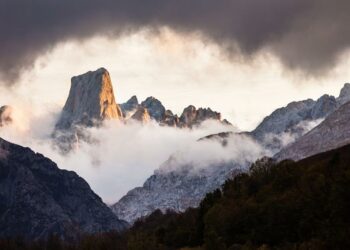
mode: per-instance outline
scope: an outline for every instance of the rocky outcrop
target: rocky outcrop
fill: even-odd
[[[2,127],[8,125],[13,122],[12,114],[13,110],[12,107],[5,105],[1,107],[0,108],[0,127]]]
[[[205,108],[199,108],[198,110],[192,105],[191,105],[184,109],[184,110],[181,116],[180,117],[180,127],[193,127],[193,126],[201,124],[203,121],[208,120],[214,120],[221,121],[221,114],[217,112],[213,111],[209,108],[203,109]]]
[[[328,95],[324,95],[315,101],[311,99],[290,103],[285,107],[280,108],[276,110],[264,119],[257,127],[257,128],[248,134],[254,137],[259,142],[270,148],[272,151],[277,152],[287,145],[283,141],[286,135],[291,138],[291,142],[295,141],[309,131],[312,127],[317,125],[321,120],[326,118],[340,107],[344,103],[350,100],[350,84],[345,84],[341,91],[338,98]]]
[[[179,117],[170,110],[166,110],[165,113],[164,118],[161,123],[161,125],[163,125],[173,127],[178,127],[180,125],[180,121]]]
[[[60,118],[56,125],[56,129],[70,129],[76,125],[83,126],[92,126],[99,125],[104,119],[122,119],[122,113],[120,108],[117,104],[115,100],[112,83],[108,72],[105,68],[101,68],[92,72],[90,71],[82,75],[76,76],[71,79],[71,86],[68,98],[64,107]]]
[[[344,87],[341,89],[338,99],[337,97],[337,102],[339,106],[340,106],[350,101],[350,83],[345,83]]]
[[[115,230],[121,231],[127,227],[127,223],[118,219],[94,192],[90,188],[87,182],[85,181],[74,172],[59,169],[56,164],[41,154],[35,153],[31,150],[8,142],[0,138],[0,237],[11,237],[20,236],[26,239],[42,239],[54,234],[66,239],[76,238],[83,233],[94,233]]]
[[[82,75],[72,77],[71,82],[71,86],[68,98],[65,104],[60,117],[56,124],[53,136],[55,142],[55,146],[64,154],[69,152],[73,149],[79,147],[80,141],[85,141],[90,143],[94,141],[86,131],[86,127],[100,126],[104,120],[108,120],[112,119],[119,120],[123,120],[123,115],[121,109],[115,100],[112,83],[107,69],[101,68],[95,71],[90,71]]]
[[[285,148],[280,151],[275,157],[277,160],[290,159],[295,160],[299,160],[313,155],[331,150],[345,145],[350,144],[350,102],[343,105],[333,113],[326,118],[322,123],[300,138],[292,144]]]
[[[193,171],[193,166],[188,165],[184,166],[176,166],[176,170],[166,171],[167,164],[171,164],[171,158],[165,164],[150,177],[146,181],[142,187],[138,187],[130,191],[115,204],[111,207],[113,211],[118,217],[122,218],[132,224],[137,219],[148,215],[157,209],[161,209],[162,211],[171,210],[179,212],[184,211],[190,207],[197,207],[206,194],[220,187],[227,179],[236,175],[244,166],[234,163],[225,163],[214,165],[209,168],[198,171]]]
[[[136,112],[132,115],[131,119],[136,120],[142,123],[146,123],[150,122],[151,118],[149,114],[147,109],[141,106],[137,108]]]
[[[125,117],[129,116],[126,114],[131,114],[131,118],[133,118],[133,113],[140,109],[141,107],[147,110],[151,119],[163,126],[166,126],[182,128],[191,128],[199,125],[203,122],[207,120],[215,120],[220,122],[226,125],[232,125],[225,119],[221,121],[221,114],[217,112],[213,111],[209,108],[199,108],[198,110],[192,105],[191,105],[184,109],[184,110],[180,117],[172,112],[171,110],[166,110],[162,103],[157,99],[153,97],[149,97],[139,105],[136,96],[134,96],[125,103],[119,104]]]
[[[125,103],[119,105],[122,111],[124,118],[129,118],[130,114],[132,115],[132,113],[136,111],[139,107],[141,105],[139,105],[137,97],[134,95]]]
[[[165,113],[166,110],[165,109],[161,102],[157,99],[153,97],[148,97],[146,100],[141,103],[141,106],[147,109],[149,114],[151,118],[158,122],[160,122],[163,120]]]
[[[183,211],[190,207],[197,207],[202,199],[204,198],[205,194],[221,187],[226,180],[247,169],[251,162],[262,156],[265,152],[258,152],[251,157],[250,151],[257,146],[253,141],[243,135],[227,134],[225,143],[214,138],[209,138],[203,139],[197,142],[199,144],[217,143],[223,147],[231,147],[230,150],[238,150],[237,158],[227,159],[211,160],[209,164],[203,164],[203,160],[197,161],[193,160],[185,161],[187,151],[179,154],[174,154],[154,172],[154,174],[146,180],[142,187],[138,187],[130,191],[115,204],[111,207],[113,211],[118,217],[131,223],[141,217],[148,215],[157,209],[165,210]],[[232,149],[236,143],[235,140],[239,140],[248,145],[246,148]]]

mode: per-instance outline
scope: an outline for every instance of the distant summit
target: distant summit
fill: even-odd
[[[137,98],[134,94],[126,103],[122,104],[120,104],[120,107],[122,111],[124,117],[127,118],[128,118],[130,114],[131,114],[137,110],[139,103]]]
[[[334,112],[330,115],[320,124],[309,132],[287,147],[281,150],[275,157],[279,160],[287,159],[298,160],[314,155],[334,149],[345,145],[350,144],[350,102],[347,102]]]
[[[9,124],[13,121],[12,114],[13,110],[11,106],[3,105],[5,106],[0,107],[0,127],[1,127],[5,126]]]
[[[67,153],[72,149],[78,146],[80,140],[86,141],[90,141],[91,139],[84,129],[87,127],[100,126],[104,120],[108,120],[112,119],[119,120],[123,120],[123,114],[118,104],[116,103],[112,84],[109,73],[106,69],[102,68],[95,71],[90,71],[81,75],[72,77],[71,82],[71,86],[68,98],[65,104],[60,117],[56,124],[53,136],[58,147],[63,153]]]
[[[56,125],[56,128],[61,129],[68,129],[75,125],[93,126],[98,125],[105,119],[122,119],[123,117],[120,107],[116,103],[110,76],[107,70],[103,68],[101,68],[95,71],[90,71],[84,74],[77,76],[71,78],[71,86],[68,98],[64,107],[60,118]]]
[[[342,89],[341,89],[339,97],[337,99],[338,104],[341,105],[345,104],[346,102],[350,101],[350,83],[345,83]]]
[[[190,105],[184,109],[180,117],[172,112],[171,110],[167,110],[159,100],[152,96],[147,98],[139,104],[136,96],[132,96],[126,103],[120,104],[123,113],[125,118],[131,117],[133,119],[140,120],[139,118],[140,110],[146,109],[150,117],[150,119],[155,121],[161,125],[166,126],[182,128],[191,128],[199,125],[203,122],[207,120],[215,120],[225,125],[232,125],[226,120],[221,120],[221,114],[212,110],[209,108],[200,108],[196,109],[193,105]],[[137,115],[132,115],[137,113]]]
[[[248,134],[252,136],[259,142],[270,148],[275,152],[277,152],[285,146],[281,140],[283,138],[283,134],[287,135],[295,140],[299,138],[309,130],[307,123],[316,123],[316,125],[335,111],[344,104],[350,101],[350,84],[346,83],[341,90],[338,98],[325,94],[316,100],[308,99],[300,101],[291,102],[287,106],[277,109],[268,116],[266,116],[256,129],[248,133]]]
[[[143,123],[146,123],[150,121],[151,119],[151,118],[147,109],[141,106],[139,107],[138,107],[136,112],[132,115],[131,119],[133,119],[139,121]]]

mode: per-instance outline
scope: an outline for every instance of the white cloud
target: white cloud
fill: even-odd
[[[30,147],[34,150],[43,154],[57,163],[60,168],[72,170],[76,172],[88,182],[94,191],[100,195],[108,204],[116,201],[129,190],[140,185],[174,152],[184,152],[182,160],[195,161],[198,166],[203,166],[203,162],[209,163],[218,160],[226,160],[233,157],[239,150],[235,147],[223,149],[218,143],[209,142],[197,143],[198,139],[209,134],[221,132],[234,129],[212,121],[204,122],[201,126],[195,129],[180,129],[162,126],[155,123],[143,125],[137,122],[130,122],[126,124],[116,121],[107,121],[102,128],[91,128],[87,131],[99,142],[90,144],[82,142],[76,150],[66,155],[62,155],[53,149],[50,135],[54,127],[58,112],[52,111],[45,114],[36,114],[31,109],[26,110],[15,107],[13,114],[14,123],[0,129],[0,136],[5,139],[21,145]],[[239,144],[244,143],[240,140]]]

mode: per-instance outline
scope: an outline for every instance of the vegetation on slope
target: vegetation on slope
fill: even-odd
[[[158,210],[148,217],[136,222],[134,226],[122,235],[114,233],[87,236],[74,244],[63,243],[59,239],[52,237],[46,242],[26,244],[22,242],[20,247],[16,248],[17,240],[4,240],[0,242],[1,249],[70,249],[224,249],[350,249],[350,145],[342,148],[314,156],[298,162],[284,161],[277,164],[268,159],[263,159],[252,165],[249,173],[241,174],[223,184],[222,190],[217,190],[207,195],[201,203],[199,208],[191,209],[179,214],[170,211],[164,214]],[[54,243],[56,248],[46,246]]]

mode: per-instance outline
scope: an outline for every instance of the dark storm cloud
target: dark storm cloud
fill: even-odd
[[[167,26],[181,32],[198,32],[204,38],[216,43],[222,47],[224,52],[233,57],[238,53],[249,56],[265,49],[276,55],[288,69],[301,70],[306,73],[317,74],[325,72],[335,64],[340,54],[349,47],[350,43],[349,21],[350,1],[344,0],[0,0],[0,75],[9,83],[14,82],[21,72],[31,66],[37,57],[51,49],[58,43],[73,39],[83,39],[98,34],[116,36],[146,28],[155,30],[159,27]]]

